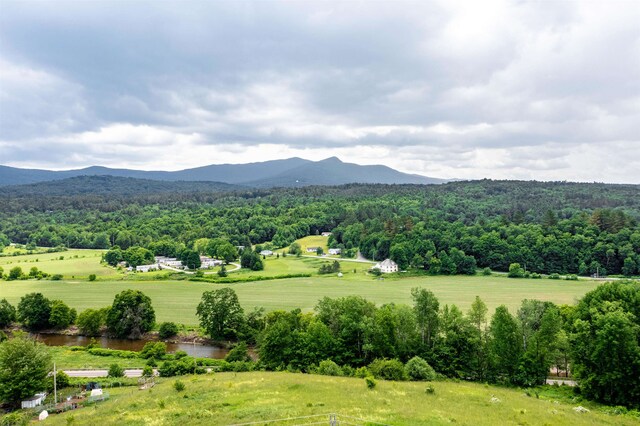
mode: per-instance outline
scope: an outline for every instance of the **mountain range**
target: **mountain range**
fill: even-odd
[[[403,173],[383,165],[361,165],[343,162],[335,156],[318,162],[295,157],[287,159],[243,164],[228,164],[212,165],[176,171],[149,171],[125,169],[118,169],[96,166],[79,169],[60,171],[18,168],[0,165],[0,186],[19,185],[59,180],[84,176],[110,176],[160,181],[218,182],[246,187],[262,188],[279,187],[297,187],[313,185],[338,185],[350,183],[415,184],[437,184],[446,182],[446,180],[411,174]]]

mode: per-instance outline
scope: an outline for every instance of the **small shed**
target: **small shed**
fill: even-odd
[[[26,408],[34,408],[42,404],[46,397],[46,393],[42,392],[43,393],[38,393],[36,394],[32,397],[21,402],[21,408],[25,409]]]

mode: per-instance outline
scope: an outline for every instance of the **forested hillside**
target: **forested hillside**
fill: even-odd
[[[518,262],[531,272],[584,274],[599,273],[635,275],[640,264],[640,186],[553,182],[489,181],[457,182],[440,185],[352,185],[291,189],[219,191],[190,183],[162,183],[164,190],[135,189],[135,179],[124,191],[105,178],[84,178],[84,185],[97,184],[97,190],[90,195],[83,191],[56,191],[48,185],[30,185],[28,191],[4,188],[0,208],[0,230],[13,242],[52,246],[62,245],[80,248],[107,248],[116,245],[124,249],[137,245],[149,248],[157,254],[176,254],[199,238],[224,238],[236,245],[271,243],[277,247],[286,247],[297,238],[333,230],[329,245],[353,253],[358,247],[365,257],[376,259],[392,258],[403,268],[411,267],[444,274],[464,273],[477,266],[506,271],[511,263]]]

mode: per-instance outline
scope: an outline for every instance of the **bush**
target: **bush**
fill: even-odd
[[[565,280],[569,280],[576,281],[578,280],[578,276],[574,274],[570,274],[565,277]]]
[[[63,371],[58,370],[56,374],[56,382],[55,384],[58,390],[68,387],[71,385],[70,377]],[[49,376],[47,379],[48,383],[47,384],[47,388],[49,392],[54,392],[54,385],[53,376]]]
[[[489,267],[485,267],[482,271],[482,274],[485,276],[490,276],[492,273],[491,269]]]
[[[368,367],[360,367],[354,371],[354,377],[360,378],[364,378],[371,375],[371,374],[367,368]]]
[[[102,348],[97,347],[86,350],[89,354],[97,356],[111,356],[128,359],[134,358],[138,358],[138,352],[125,350],[118,350]]]
[[[508,277],[511,278],[523,278],[525,274],[524,270],[519,263],[511,263],[509,267]]]
[[[59,274],[55,274],[51,276],[51,280],[54,281],[59,281],[63,279],[63,275]]]
[[[407,375],[411,380],[418,381],[430,381],[436,379],[436,374],[433,368],[423,359],[417,356],[415,356],[409,360],[405,366],[405,370]]]
[[[31,423],[31,419],[33,416],[33,412],[25,410],[20,411],[15,411],[11,413],[4,415],[0,418],[0,426],[25,426]]]
[[[146,365],[143,367],[142,376],[145,377],[152,377],[154,373],[153,370],[152,366],[148,365]]]
[[[251,359],[248,354],[248,345],[244,342],[240,342],[232,348],[226,356],[225,359],[228,362],[233,362],[238,361],[243,362],[250,361]]]
[[[375,379],[371,376],[367,376],[364,380],[368,389],[372,390],[376,387],[377,383]]]
[[[376,359],[369,365],[369,369],[375,378],[389,380],[396,380],[398,381],[407,380],[407,376],[403,363],[396,359]]]
[[[431,385],[430,385],[426,388],[425,393],[428,394],[434,394],[435,392],[435,388]]]
[[[124,369],[120,366],[117,364],[112,364],[109,368],[108,373],[108,377],[118,378],[120,377],[124,377]]]
[[[152,358],[156,359],[160,359],[166,355],[166,344],[163,342],[147,342],[144,346],[139,355],[142,358],[147,359]]]
[[[88,278],[90,282],[96,281],[97,277],[96,274],[90,274]]]
[[[321,375],[334,376],[342,376],[343,372],[341,368],[332,360],[325,360],[320,362],[319,367],[318,365],[317,373]]]
[[[159,337],[162,339],[167,339],[174,336],[178,333],[178,327],[175,323],[171,322],[164,322],[160,325],[159,330]]]
[[[182,381],[178,380],[176,380],[173,385],[174,389],[178,392],[180,392],[184,391],[186,387],[184,383]]]
[[[550,274],[548,278],[551,279],[560,279],[560,275],[557,273],[553,273],[551,274]]]

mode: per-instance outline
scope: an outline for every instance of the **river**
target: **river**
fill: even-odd
[[[148,341],[144,340],[135,340],[117,339],[105,337],[99,337],[95,338],[73,335],[47,334],[36,334],[34,338],[50,346],[88,346],[93,338],[102,348],[136,351],[140,351]],[[229,351],[227,348],[218,346],[187,343],[166,343],[167,347],[167,352],[172,353],[180,350],[185,352],[189,355],[195,357],[223,359]]]

